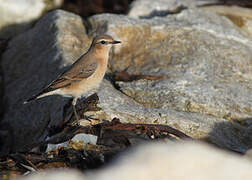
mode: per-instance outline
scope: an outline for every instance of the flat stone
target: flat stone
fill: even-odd
[[[84,145],[91,144],[96,145],[97,141],[97,136],[95,136],[90,134],[78,133],[80,134],[76,134],[72,139],[72,141],[76,141],[83,142]]]
[[[78,147],[81,148],[80,145],[81,144],[82,146],[83,144],[82,149],[84,149],[84,146],[88,144],[96,145],[98,137],[90,134],[79,133],[81,134],[76,134],[71,140],[72,142],[77,144],[77,142],[78,144],[79,142]],[[54,151],[58,149],[60,147],[65,147],[65,148],[69,147],[70,143],[71,142],[67,141],[59,144],[48,144],[46,151],[47,152]]]

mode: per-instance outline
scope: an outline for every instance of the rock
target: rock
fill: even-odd
[[[117,71],[121,71],[128,67],[130,72],[140,72],[152,74],[166,74],[171,75],[175,72],[178,73],[179,67],[178,67],[172,72],[166,71],[160,72],[160,66],[172,69],[170,64],[175,63],[176,59],[180,59],[180,62],[186,64],[186,56],[196,55],[197,51],[196,47],[202,45],[197,41],[204,38],[210,42],[204,42],[206,47],[209,43],[213,43],[210,38],[215,39],[216,37],[225,39],[226,41],[232,40],[240,42],[241,46],[247,47],[251,47],[251,40],[241,34],[235,25],[225,18],[209,12],[205,12],[198,10],[184,10],[182,13],[161,18],[147,19],[133,19],[126,16],[110,15],[108,14],[92,16],[89,21],[93,29],[97,29],[98,33],[107,33],[112,35],[124,42],[123,46],[114,48],[114,60],[110,62],[110,67],[113,72]],[[202,49],[199,53],[203,54],[204,54]],[[183,51],[180,54],[179,51]]]
[[[244,34],[245,34],[250,37],[252,37],[252,10],[248,8],[244,8],[235,6],[206,6],[208,7],[203,7],[202,9],[211,11],[220,14],[218,15],[222,15],[228,18],[235,24],[243,30]]]
[[[221,151],[205,144],[200,144],[193,142],[187,142],[185,143],[173,143],[163,144],[159,143],[141,146],[123,154],[118,158],[116,162],[113,162],[111,166],[103,169],[103,170],[91,172],[86,174],[88,180],[93,180],[97,179],[101,180],[114,179],[136,179],[143,180],[166,179],[182,180],[191,179],[227,179],[250,179],[252,176],[251,170],[252,166],[250,161],[234,154],[231,154],[224,151]],[[235,167],[233,164],[235,161]]]
[[[248,180],[252,178],[252,166],[250,161],[240,156],[223,151],[204,144],[193,142],[188,142],[184,143],[154,143],[140,146],[140,147],[130,150],[120,155],[116,161],[110,163],[110,166],[98,170],[86,172],[82,175],[74,171],[64,171],[58,170],[46,172],[42,172],[20,179],[21,180],[35,180],[46,179],[50,180],[59,179],[84,180],[110,180],[119,179],[124,180],[132,179],[145,180],[168,179],[180,180],[193,179],[201,179],[210,180],[214,179],[233,180]]]
[[[4,77],[1,63],[0,66],[0,122],[1,120],[5,110],[4,95]],[[8,40],[6,39],[0,39],[0,60],[1,62],[1,57],[3,52],[5,51],[8,44]]]
[[[86,134],[80,133],[76,135],[72,138],[72,141],[83,142],[84,145],[89,144],[91,144],[96,145],[97,141],[97,136],[92,135],[90,134]]]
[[[43,0],[21,0],[17,1],[13,0],[5,0],[0,2],[0,37],[5,38],[13,37],[15,35],[26,30],[31,27],[33,23],[32,22],[42,16],[43,13],[48,10],[58,7],[62,4],[63,0],[48,0],[47,3]]]
[[[157,123],[170,125],[195,138],[204,138],[210,135],[211,141],[234,150],[244,152],[251,146],[248,142],[244,143],[244,133],[247,129],[237,124],[231,124],[229,120],[237,122],[250,119],[252,115],[252,98],[251,89],[252,85],[251,62],[252,56],[251,51],[252,45],[252,41],[246,36],[229,20],[216,14],[195,9],[189,9],[181,12],[181,13],[164,17],[157,17],[150,19],[133,19],[126,16],[110,15],[109,14],[92,16],[89,20],[92,27],[100,32],[110,34],[123,42],[123,46],[114,49],[114,54],[113,58],[110,62],[110,68],[112,72],[121,71],[127,68],[130,73],[135,74],[140,73],[150,75],[160,75],[167,76],[167,79],[153,81],[147,80],[141,80],[130,82],[117,82],[118,88],[126,95],[134,100],[136,105],[125,106],[121,103],[117,105],[112,105],[104,100],[106,98],[100,98],[100,105],[107,115],[113,116],[117,115],[118,118],[132,122]],[[101,89],[99,97],[118,97],[108,91]],[[237,132],[241,133],[237,138]],[[118,100],[117,102],[124,102],[122,100]]]
[[[202,1],[196,0],[185,0],[187,1],[181,0],[154,0],[156,1],[148,0],[136,0],[132,2],[131,7],[128,14],[130,17],[137,18],[150,18],[156,16],[165,16],[169,14],[176,13],[176,12],[184,9],[185,8],[194,8],[198,6],[210,3],[214,3],[217,1],[215,0],[206,0]]]
[[[91,144],[96,145],[97,141],[97,138],[99,137],[89,134],[80,133],[80,134],[75,135],[71,140],[71,142],[69,142],[69,141],[58,144],[48,144],[46,151],[46,152],[53,151],[54,151],[60,147],[72,147],[76,148],[76,146],[80,149],[84,149],[84,146],[88,144]]]
[[[23,102],[28,98],[35,94],[51,81],[64,71],[66,67],[73,63],[80,55],[86,51],[92,41],[87,37],[85,29],[83,25],[81,17],[76,15],[59,10],[47,14],[33,28],[9,41],[8,47],[2,57],[2,65],[5,76],[6,90],[5,98],[8,102],[8,108],[3,122],[9,123],[14,134],[14,140],[12,150],[21,149],[25,146],[39,141],[47,136],[50,128],[56,126],[61,122],[63,114],[63,108],[69,99],[55,96],[48,99],[44,98],[24,105]]]
[[[103,110],[96,112],[87,112],[86,115],[90,115],[94,118],[110,120],[115,117],[119,118],[122,122],[139,123],[144,123],[165,124],[170,126],[181,131],[190,136],[197,139],[204,139],[212,143],[216,144],[220,147],[228,149],[234,151],[238,152],[245,153],[247,149],[251,148],[250,134],[248,134],[250,130],[237,124],[230,123],[229,121],[224,119],[201,113],[189,112],[177,111],[172,109],[164,108],[148,108],[130,98],[130,97],[123,94],[118,91],[115,91],[113,86],[108,82],[104,81],[98,93],[99,99],[99,106]]]
[[[6,102],[4,100],[4,89],[5,91],[4,84],[4,76],[2,66],[2,64],[0,64],[0,144],[10,137],[9,131],[6,127],[6,124],[2,123],[2,119],[5,111],[6,109]],[[6,39],[0,39],[0,62],[3,62],[1,61],[2,53],[5,51],[8,44],[8,40]],[[8,152],[9,147],[0,147],[0,155],[7,154],[4,152]]]

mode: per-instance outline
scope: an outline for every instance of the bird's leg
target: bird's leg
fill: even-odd
[[[76,110],[76,106],[75,108],[78,98],[79,97],[75,97],[74,99],[73,97],[72,104],[72,105],[75,117],[76,117],[76,120],[70,124],[74,125],[79,125],[80,120],[81,120],[78,115]],[[93,118],[89,116],[84,115],[84,119],[89,120],[87,121],[95,120],[99,120],[94,118]]]
[[[76,119],[76,121],[79,121],[80,119],[78,115],[75,107],[77,102],[78,98],[75,97],[72,101],[72,105],[73,109]]]

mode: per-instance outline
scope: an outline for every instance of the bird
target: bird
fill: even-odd
[[[78,99],[87,93],[94,89],[98,88],[105,74],[107,67],[109,56],[109,52],[112,46],[112,45],[121,43],[121,41],[114,40],[110,35],[99,35],[94,38],[90,47],[87,52],[80,56],[80,58],[75,61],[70,67],[50,83],[46,86],[38,93],[33,96],[24,102],[24,104],[28,103],[37,99],[52,95],[60,95],[64,97],[73,97],[72,104],[73,109],[76,119],[79,120],[79,116],[78,115],[75,107]]]

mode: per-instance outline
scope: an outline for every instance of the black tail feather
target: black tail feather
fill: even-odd
[[[26,104],[31,102],[35,100],[41,95],[46,92],[42,91],[41,92],[35,95],[34,95],[30,98],[23,102],[23,104]]]

